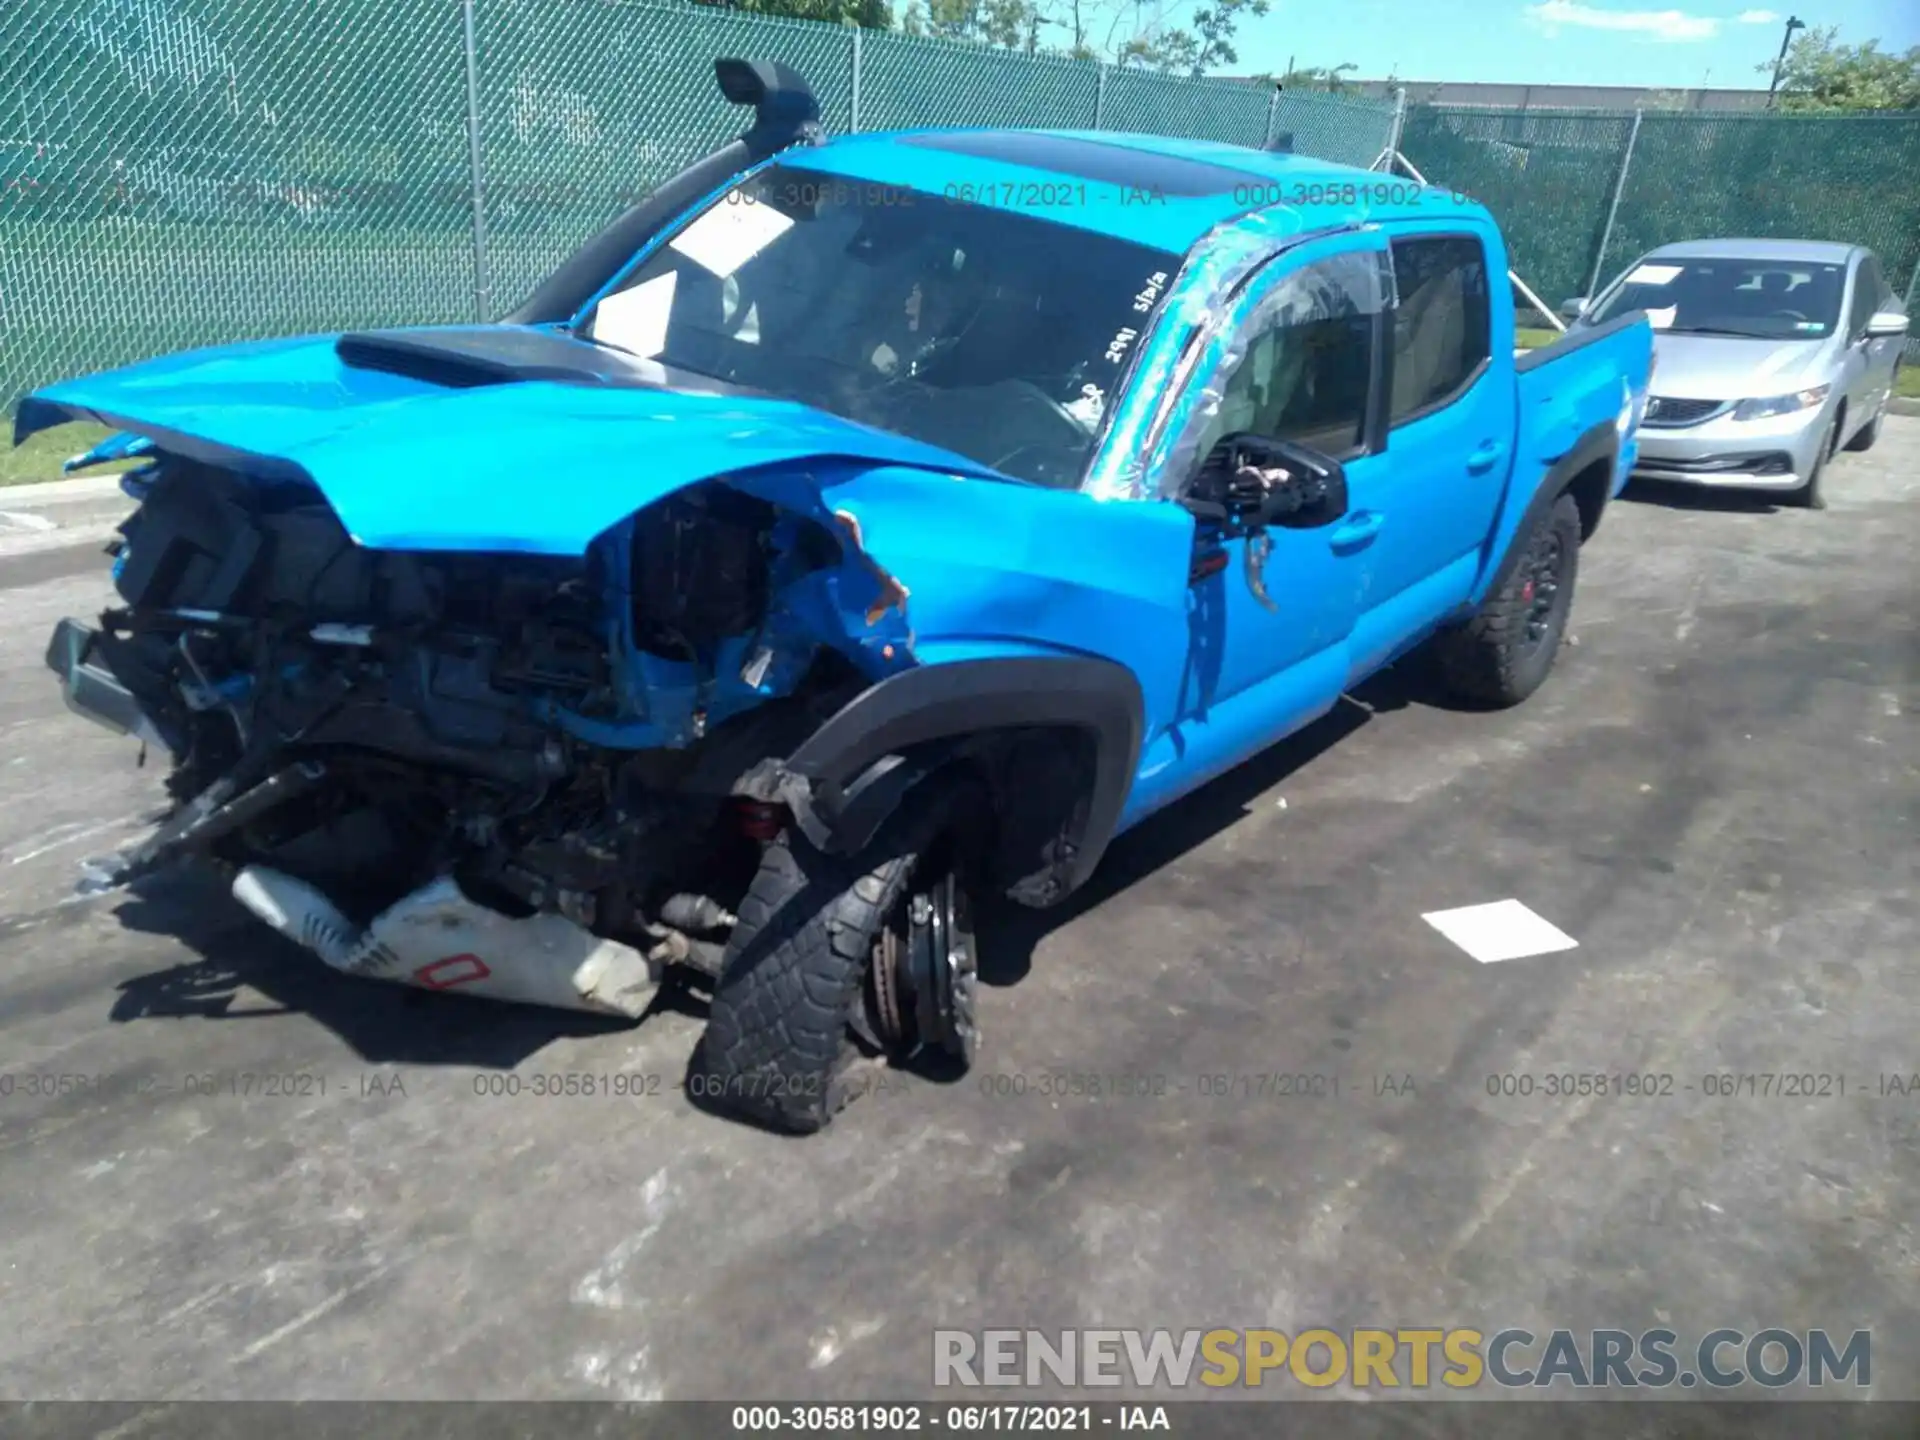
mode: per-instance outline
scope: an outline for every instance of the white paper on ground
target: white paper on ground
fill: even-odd
[[[743,199],[736,203],[721,202],[709,208],[670,242],[668,247],[724,280],[792,227],[795,221],[772,206]]]
[[[591,337],[651,360],[665,350],[678,274],[670,271],[631,289],[607,295],[596,306],[591,327]]]
[[[1644,264],[1637,267],[1627,278],[1627,283],[1640,285],[1661,286],[1671,283],[1682,271],[1683,267],[1678,265]]]
[[[1578,942],[1516,899],[1427,913],[1421,918],[1481,964],[1529,957],[1577,948]]]

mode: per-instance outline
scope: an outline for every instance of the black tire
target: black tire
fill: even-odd
[[[1845,449],[1850,452],[1864,452],[1871,449],[1879,437],[1884,417],[1884,403],[1881,411],[1846,443]]]
[[[1825,510],[1826,506],[1822,485],[1825,468],[1839,447],[1840,428],[1845,416],[1838,414],[1824,438],[1811,473],[1803,484],[1783,497],[1784,503],[1793,507],[1817,510]]]
[[[864,1003],[874,943],[889,915],[906,901],[929,856],[960,853],[956,830],[968,831],[980,798],[963,780],[935,778],[912,792],[864,850],[853,856],[823,854],[791,827],[769,846],[739,911],[710,1008],[709,1020],[690,1061],[687,1092],[698,1104],[796,1134],[818,1131],[857,1094],[858,1048],[852,1022]]]
[[[1511,573],[1468,623],[1441,636],[1436,647],[1442,674],[1451,691],[1474,703],[1503,708],[1523,701],[1539,687],[1551,670],[1564,636],[1576,582],[1582,527],[1578,508],[1571,495],[1562,495],[1534,528],[1518,539],[1520,557]]]

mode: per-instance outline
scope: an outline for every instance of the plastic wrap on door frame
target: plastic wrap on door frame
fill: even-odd
[[[1194,374],[1203,372],[1211,383],[1230,374],[1244,347],[1236,343],[1265,302],[1279,304],[1285,290],[1257,291],[1249,282],[1267,263],[1302,245],[1371,227],[1349,226],[1328,227],[1302,233],[1283,228],[1294,218],[1284,211],[1268,211],[1230,221],[1196,245],[1152,329],[1084,490],[1099,499],[1143,499],[1172,494],[1186,468],[1180,462],[1183,441],[1189,449],[1207,419],[1217,412],[1221,396],[1212,383],[1192,386]],[[1386,250],[1364,251],[1375,283],[1371,299],[1376,308],[1393,304],[1393,274]]]

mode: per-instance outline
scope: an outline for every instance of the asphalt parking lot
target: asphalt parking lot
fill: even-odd
[[[76,862],[133,834],[158,797],[158,765],[63,710],[40,653],[57,616],[92,613],[106,593],[104,561],[41,527],[0,568],[0,1205],[0,1398],[828,1398],[926,1395],[934,1327],[1449,1326],[1872,1329],[1874,1395],[1920,1399],[1920,1093],[1898,1093],[1920,1068],[1920,419],[1891,417],[1877,449],[1835,464],[1824,514],[1667,490],[1630,490],[1583,557],[1573,648],[1532,703],[1491,716],[1446,709],[1414,665],[1376,680],[1332,717],[1122,840],[1083,904],[1004,927],[979,1070],[957,1084],[905,1077],[808,1141],[780,1139],[709,1118],[675,1092],[699,1019],[682,1010],[628,1028],[349,981],[264,930],[213,886],[177,879],[128,895],[73,899]],[[1425,912],[1513,897],[1579,940],[1576,950],[1483,966],[1421,921]],[[1664,1096],[1506,1094],[1516,1079],[1574,1071],[1675,1077]],[[1719,1074],[1839,1076],[1846,1094],[1709,1096]],[[627,1096],[532,1094],[530,1076],[625,1074]],[[1146,1077],[1147,1096],[1057,1094],[1073,1077]],[[1338,1095],[1279,1095],[1277,1073],[1337,1080]]]

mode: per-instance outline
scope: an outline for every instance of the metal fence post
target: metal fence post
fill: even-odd
[[[1392,170],[1392,157],[1398,153],[1401,147],[1406,107],[1406,86],[1396,86],[1394,94],[1395,104],[1390,126],[1386,151],[1389,161],[1388,169]]]
[[[1586,293],[1590,297],[1597,296],[1602,277],[1606,254],[1623,194],[1644,111],[1636,106],[1622,154],[1614,188],[1606,216]]]
[[[487,262],[487,250],[475,13],[475,0],[462,0],[462,7],[472,214],[472,243],[476,320],[483,323],[489,320],[491,308]]]
[[[1098,66],[1093,129],[1098,130],[1104,128],[1104,107],[1107,84],[1107,65],[1102,61]]]
[[[850,118],[850,131],[858,133],[861,127],[861,82],[863,49],[861,28],[855,27],[852,33],[852,60]]]
[[[1263,150],[1269,149],[1273,145],[1280,94],[1280,89],[1277,84],[1270,93],[1269,105],[1265,125],[1265,130],[1261,144]]]

